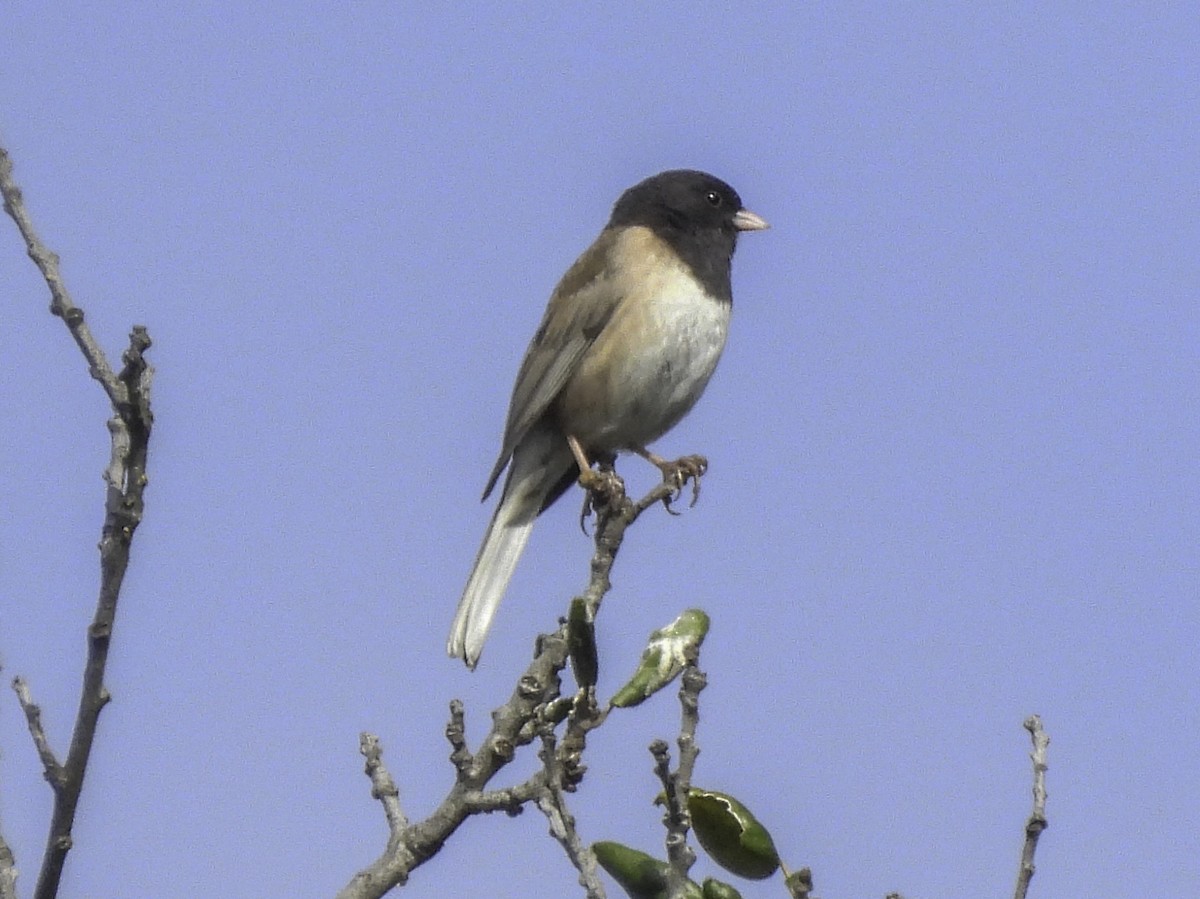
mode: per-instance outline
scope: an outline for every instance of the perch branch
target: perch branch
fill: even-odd
[[[565,796],[583,774],[579,758],[585,733],[604,720],[591,703],[591,718],[582,713],[583,704],[575,701],[568,730],[551,761],[524,783],[501,790],[484,790],[493,777],[514,758],[517,749],[553,732],[554,722],[549,710],[561,696],[561,674],[570,659],[565,619],[554,633],[539,636],[533,659],[519,679],[510,699],[492,712],[492,726],[474,754],[467,746],[464,709],[460,701],[452,700],[446,734],[452,750],[450,758],[455,770],[455,782],[439,807],[426,820],[405,824],[397,806],[391,810],[378,786],[383,755],[376,738],[364,734],[363,745],[370,739],[376,767],[371,776],[373,793],[383,802],[389,829],[388,844],[381,856],[351,879],[338,895],[338,899],[378,899],[394,887],[406,883],[411,871],[433,856],[469,815],[497,811],[517,814],[526,803],[535,802],[551,822],[552,831],[563,844],[594,899],[604,896],[591,854],[569,827]],[[610,573],[628,527],[646,510],[674,494],[674,486],[662,482],[636,503],[621,494],[593,501],[597,517],[589,579],[583,596],[592,621],[610,585]]]

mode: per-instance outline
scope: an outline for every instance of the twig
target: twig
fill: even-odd
[[[5,840],[0,835],[0,899],[17,899],[16,880],[18,873],[14,855]]]
[[[590,565],[590,577],[588,586],[583,594],[588,620],[595,621],[603,598],[611,588],[610,574],[627,529],[649,508],[673,496],[676,489],[670,484],[663,481],[637,502],[633,502],[622,494],[597,507],[597,525],[594,539],[595,549]]]
[[[17,899],[16,886],[16,881],[18,874],[15,857],[1,833],[0,835],[0,899]]]
[[[40,706],[34,703],[28,686],[24,678],[17,676],[12,680],[12,686],[27,722],[28,729],[43,767],[45,779],[57,789],[62,787],[65,775],[63,767],[56,757],[50,745],[42,723]]]
[[[1025,720],[1024,727],[1030,733],[1033,746],[1031,757],[1033,765],[1033,808],[1025,827],[1025,835],[1015,893],[1015,899],[1025,899],[1030,882],[1035,872],[1034,856],[1041,833],[1049,826],[1045,813],[1045,808],[1048,795],[1045,782],[1047,767],[1047,754],[1050,738],[1043,730],[1040,716],[1033,715]]]
[[[561,788],[549,786],[536,803],[550,823],[550,833],[564,848],[570,860],[579,872],[579,884],[585,888],[587,899],[605,899],[606,893],[599,875],[597,862],[594,854],[581,840],[575,827],[575,820],[569,811]]]
[[[573,700],[562,739],[557,741],[552,727],[547,727],[543,737],[542,758],[545,789],[538,801],[539,807],[549,820],[551,833],[560,843],[580,875],[579,883],[586,888],[588,899],[604,899],[605,892],[598,873],[598,860],[578,835],[574,818],[568,808],[566,794],[575,791],[586,771],[583,759],[588,734],[607,719],[607,710],[601,710],[597,704],[594,685],[579,689]]]
[[[585,888],[587,899],[605,899],[606,894],[598,872],[598,864],[594,854],[583,842],[577,831],[575,819],[567,804],[563,781],[568,775],[564,768],[563,755],[558,749],[552,730],[544,735],[540,756],[543,762],[542,776],[543,788],[536,800],[537,806],[547,818],[551,835],[562,846],[568,857],[579,873],[579,884]]]
[[[4,149],[0,147],[0,187],[6,212],[15,222],[26,243],[27,252],[41,272],[51,293],[50,311],[62,319],[85,358],[91,375],[102,384],[115,413],[108,423],[112,448],[105,476],[107,487],[104,522],[100,542],[101,581],[95,615],[88,631],[88,650],[78,712],[65,762],[57,768],[46,763],[55,758],[29,711],[38,707],[22,701],[36,745],[54,792],[54,808],[45,852],[33,899],[55,899],[67,855],[72,845],[72,828],[100,713],[111,697],[103,681],[121,585],[128,565],[132,537],[143,516],[148,446],[153,420],[150,405],[150,390],[153,371],[143,356],[152,343],[144,327],[133,327],[120,372],[116,374],[86,324],[83,311],[75,305],[60,274],[58,257],[38,237],[13,177],[12,161]]]
[[[699,649],[692,644],[686,650],[691,656],[681,678],[681,686],[679,696],[681,708],[681,727],[678,742],[680,753],[679,764],[674,776],[676,790],[686,796],[691,784],[691,780],[697,758],[700,752],[695,736],[699,721],[698,695],[707,685],[706,675],[697,666],[695,656]]]
[[[436,853],[463,821],[472,814],[490,811],[511,811],[538,795],[535,790],[515,788],[516,792],[482,791],[484,787],[497,772],[513,758],[517,747],[533,740],[532,724],[537,720],[538,710],[558,696],[560,682],[559,675],[567,662],[565,625],[555,634],[543,637],[539,642],[538,652],[523,675],[508,702],[493,712],[493,725],[478,751],[472,755],[466,748],[464,713],[460,701],[451,703],[451,719],[445,731],[453,749],[451,758],[456,770],[456,781],[438,809],[425,820],[405,827],[397,834],[391,830],[386,850],[375,862],[356,874],[338,895],[338,899],[377,899],[396,886],[406,883],[411,871]]]
[[[791,871],[781,862],[780,867],[785,877],[785,885],[791,899],[809,899],[814,888],[813,883],[811,869],[807,867],[803,867],[795,871]],[[888,899],[903,899],[897,893],[894,897],[890,893]]]
[[[696,859],[695,853],[686,840],[691,821],[687,805],[695,763],[700,751],[695,739],[695,735],[699,720],[698,694],[706,687],[706,675],[696,666],[698,647],[692,645],[687,648],[687,665],[682,675],[679,696],[681,708],[681,725],[677,744],[679,748],[679,762],[674,772],[670,771],[670,755],[667,743],[658,739],[650,745],[650,751],[655,760],[655,773],[663,784],[666,810],[663,821],[667,831],[665,843],[670,869],[668,876],[668,894],[673,897],[683,895],[689,872]]]
[[[570,724],[554,766],[562,776],[548,795],[549,776],[545,767],[522,784],[502,790],[483,790],[493,777],[514,758],[517,749],[554,730],[546,713],[561,696],[561,674],[568,662],[567,626],[564,620],[556,632],[539,636],[533,660],[520,678],[509,700],[492,712],[492,727],[474,754],[467,747],[464,710],[460,701],[452,701],[446,735],[452,750],[450,758],[456,773],[455,783],[439,807],[426,819],[400,828],[398,838],[390,816],[388,846],[379,858],[355,875],[338,895],[338,899],[377,899],[396,886],[406,883],[411,871],[436,854],[464,820],[472,814],[497,811],[516,813],[527,802],[537,802],[545,815],[572,841],[566,826],[565,790],[583,775],[575,750],[581,751],[584,733],[604,720],[601,714],[589,723]],[[609,575],[627,529],[644,511],[676,492],[670,484],[660,484],[635,503],[621,494],[599,503],[588,585],[583,595],[592,621],[610,587]],[[590,851],[579,842],[567,850],[581,872],[581,883],[590,888],[585,869],[591,865],[590,882],[603,894]]]
[[[86,324],[83,311],[74,304],[60,272],[58,255],[45,246],[38,236],[24,204],[22,192],[13,179],[13,167],[10,155],[0,146],[0,192],[3,196],[5,211],[15,222],[26,244],[27,253],[39,269],[51,293],[50,312],[63,319],[88,363],[90,374],[101,383],[114,406],[124,401],[121,386],[103,351],[95,340]]]
[[[389,830],[389,845],[398,841],[408,823],[399,800],[399,789],[382,759],[382,746],[377,736],[364,731],[360,736],[360,752],[365,760],[365,771],[372,783],[372,797],[380,801],[383,806]]]

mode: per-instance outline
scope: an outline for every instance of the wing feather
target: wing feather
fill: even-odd
[[[526,352],[518,372],[510,403],[501,450],[482,497],[488,497],[517,446],[535,423],[542,417],[578,367],[581,359],[611,318],[621,299],[621,291],[609,266],[610,250],[620,233],[606,230],[568,270],[553,292],[540,325]]]

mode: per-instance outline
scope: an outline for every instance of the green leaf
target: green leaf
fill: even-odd
[[[601,866],[615,879],[632,899],[669,899],[667,874],[671,868],[668,863],[637,850],[612,841],[601,841],[593,844],[591,848]],[[700,885],[688,879],[685,885],[684,899],[708,899]],[[735,895],[727,899],[741,899]]]
[[[710,877],[703,880],[702,891],[702,895],[703,899],[742,899],[740,892],[731,885]]]
[[[585,602],[581,597],[576,597],[571,602],[568,618],[568,645],[572,668],[577,684],[582,688],[595,686],[598,678],[598,656],[595,639],[594,623],[588,619]]]
[[[612,698],[611,705],[620,708],[636,706],[671,683],[685,668],[688,647],[698,648],[702,643],[709,629],[710,619],[704,611],[697,609],[689,609],[684,612],[669,625],[652,633],[637,669],[632,677]]]
[[[741,802],[724,793],[691,788],[688,797],[688,809],[692,819],[692,827],[700,844],[713,860],[732,873],[751,879],[765,879],[773,874],[779,865],[779,858],[773,841],[768,831]]]
[[[626,892],[633,899],[666,899],[668,863],[640,851],[612,841],[601,841],[593,844],[591,848],[601,866]]]

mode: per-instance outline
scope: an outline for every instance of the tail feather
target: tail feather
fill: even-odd
[[[500,501],[488,527],[458,606],[447,644],[449,656],[462,658],[471,669],[476,665],[496,612],[531,533],[535,520],[548,503],[552,491],[562,492],[558,485],[575,465],[569,446],[558,430],[548,423],[539,423],[529,432],[516,449]]]
[[[532,514],[512,515],[507,502],[502,502],[497,508],[486,533],[458,607],[447,645],[448,655],[462,658],[471,669],[476,666],[494,617],[532,530],[537,512],[537,505],[533,507]]]

